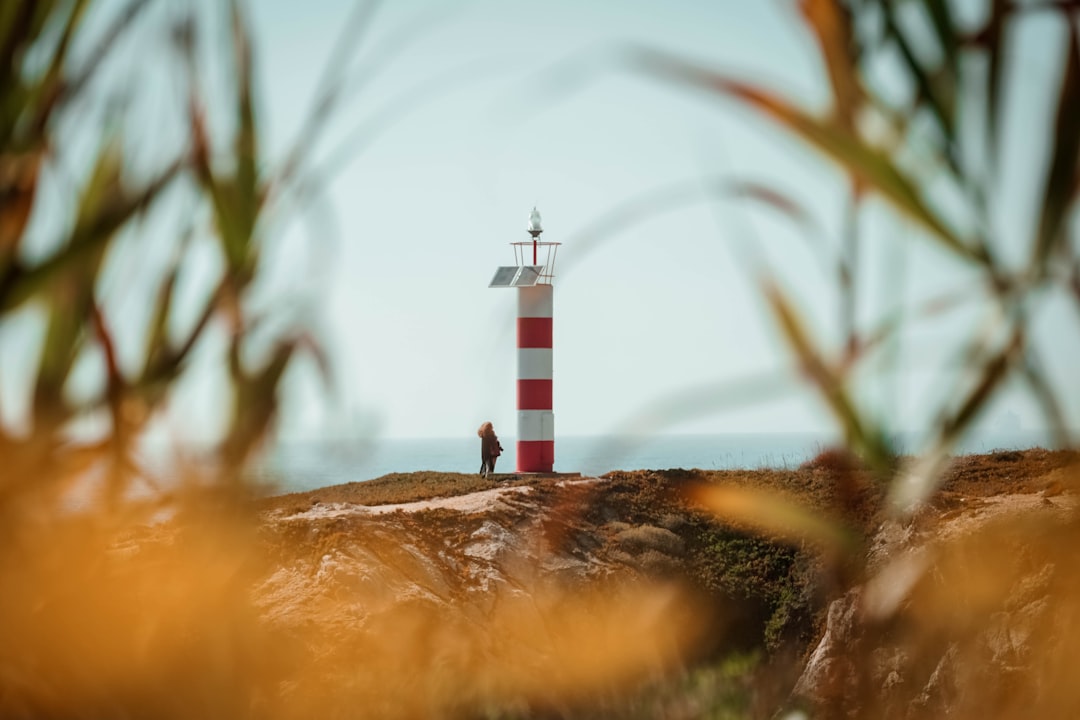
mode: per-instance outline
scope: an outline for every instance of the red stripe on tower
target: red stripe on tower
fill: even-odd
[[[517,383],[517,410],[552,410],[552,393],[553,384],[551,379],[519,379]]]
[[[517,317],[517,348],[552,348],[552,317]],[[518,293],[523,292],[530,288],[521,288]]]

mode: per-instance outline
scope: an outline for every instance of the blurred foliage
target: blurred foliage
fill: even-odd
[[[259,323],[249,296],[260,271],[268,190],[275,180],[260,159],[247,29],[238,3],[230,4],[232,75],[231,140],[214,140],[207,129],[205,102],[197,69],[196,17],[181,16],[173,30],[176,67],[187,67],[188,117],[176,119],[189,130],[172,161],[146,179],[131,170],[128,149],[108,119],[103,125],[89,174],[75,197],[60,196],[78,209],[44,257],[24,248],[34,211],[62,216],[41,186],[60,171],[54,166],[74,140],[71,121],[88,110],[111,80],[104,71],[111,51],[131,34],[146,11],[147,0],[129,2],[107,20],[112,24],[91,38],[97,43],[88,57],[72,60],[71,49],[94,13],[87,0],[6,3],[0,18],[0,54],[4,56],[0,93],[0,309],[5,317],[30,306],[44,316],[45,338],[33,373],[31,398],[21,432],[0,426],[0,448],[6,460],[2,499],[84,476],[91,461],[101,465],[110,497],[122,495],[138,472],[132,448],[149,425],[162,416],[173,388],[217,327],[226,333],[228,390],[220,412],[231,419],[217,446],[230,478],[263,437],[277,409],[277,385],[299,347],[318,350],[301,327],[287,332],[263,356],[248,349]],[[223,269],[215,286],[183,332],[190,308],[179,308],[178,276],[191,262],[192,244],[154,234],[139,224],[178,182],[197,189],[201,202],[208,204]],[[137,235],[171,261],[150,299],[151,317],[137,362],[120,362],[115,337],[125,318],[109,316],[102,303],[110,263],[120,262],[113,251],[124,233]],[[90,388],[90,399],[73,399],[74,370],[89,358],[104,358],[92,382],[80,377],[81,388]],[[90,417],[99,423],[95,443],[69,442],[73,422]],[[26,338],[13,332],[5,342],[26,343]]]
[[[249,522],[242,468],[270,430],[278,410],[280,380],[300,350],[320,351],[303,326],[287,327],[269,342],[252,294],[263,273],[270,190],[289,178],[270,171],[261,148],[247,23],[239,1],[225,5],[228,36],[224,108],[209,100],[198,58],[208,20],[192,10],[139,0],[111,4],[81,0],[9,0],[0,5],[0,325],[5,358],[31,358],[29,370],[5,385],[0,442],[0,714],[9,717],[221,717],[264,716],[267,699],[276,691],[283,649],[257,622],[248,594],[261,564]],[[217,400],[224,433],[213,442],[214,462],[156,477],[140,466],[139,443],[154,424],[164,424],[177,384],[194,373],[193,356],[214,352],[222,346],[225,383]],[[159,150],[174,153],[150,170],[120,129],[137,112],[119,98],[148,88],[125,88],[114,53],[157,33],[155,61],[165,60],[188,108],[159,127]],[[179,289],[181,275],[201,272],[191,233],[208,235],[222,267],[212,289],[194,308]],[[104,299],[119,282],[153,286],[146,299],[149,323],[132,343],[130,307],[112,307]],[[194,197],[189,228],[148,223],[148,217],[186,193]],[[164,271],[123,266],[135,239],[144,255],[165,261]],[[208,130],[208,103],[225,119],[225,133]],[[42,328],[40,349],[25,320]],[[120,353],[122,334],[139,353]],[[31,241],[36,233],[57,232],[47,243]],[[78,152],[88,140],[92,153],[84,160]]]
[[[1080,191],[1080,6],[1072,2],[989,0],[978,5],[975,24],[960,22],[957,4],[944,0],[799,0],[796,11],[814,43],[830,92],[826,110],[810,111],[756,81],[745,80],[660,51],[641,51],[637,57],[647,72],[740,104],[817,151],[842,172],[849,200],[834,251],[821,250],[835,267],[839,347],[833,350],[813,332],[793,294],[764,270],[761,290],[803,378],[815,389],[843,432],[848,450],[819,462],[844,496],[859,463],[871,468],[890,496],[889,509],[913,533],[919,521],[946,526],[961,510],[939,515],[933,501],[958,442],[1007,387],[1022,387],[1034,401],[1060,447],[1076,447],[1067,419],[1076,402],[1047,375],[1032,325],[1048,296],[1063,297],[1080,309],[1080,254],[1075,218]],[[796,544],[818,544],[830,559],[821,567],[837,589],[856,588],[835,599],[829,617],[833,643],[810,685],[798,689],[821,717],[1072,717],[1080,701],[1059,670],[1075,661],[1079,591],[1071,578],[1074,538],[1080,519],[1072,501],[1059,506],[1044,498],[1040,521],[1020,511],[1005,519],[927,542],[919,551],[898,552],[884,568],[868,565],[869,549],[852,540],[846,517],[758,487],[702,487],[693,493],[718,519]],[[953,340],[951,364],[933,368],[940,379],[958,375],[950,391],[939,394],[925,448],[915,457],[898,457],[889,441],[892,419],[859,396],[857,377],[914,325],[965,304],[976,303],[983,319]],[[1044,131],[1029,143],[1048,160],[1033,170],[1034,218],[1021,234],[1008,233],[999,223],[1006,148],[1019,139],[1003,137],[1019,25],[1037,14],[1054,20],[1064,41]],[[976,278],[976,285],[917,305],[899,297],[900,308],[874,324],[861,324],[856,310],[871,280],[861,275],[867,198],[882,200],[905,224],[903,243],[926,243],[951,263],[957,278]],[[789,218],[804,215],[798,202],[776,190],[763,203]],[[1079,477],[1073,465],[1054,492],[1076,492]]]
[[[265,340],[273,321],[254,300],[266,270],[270,216],[320,185],[302,166],[345,82],[340,60],[357,33],[345,32],[297,144],[277,166],[266,157],[257,108],[253,51],[241,2],[228,2],[225,95],[211,95],[201,53],[206,19],[180,10],[164,28],[145,24],[151,0],[127,0],[106,17],[91,0],[9,0],[0,6],[0,325],[25,316],[41,324],[40,348],[27,333],[4,332],[5,356],[31,357],[23,416],[11,423],[21,398],[0,397],[0,639],[0,715],[16,717],[299,717],[354,713],[407,717],[491,714],[556,715],[597,689],[627,687],[678,666],[699,643],[704,613],[671,587],[606,587],[576,594],[542,579],[483,615],[462,591],[443,606],[390,603],[379,581],[347,596],[366,613],[381,607],[383,622],[362,626],[337,596],[312,604],[308,637],[274,627],[252,604],[251,587],[277,573],[274,553],[311,552],[310,568],[355,541],[360,524],[276,529],[283,538],[260,539],[242,469],[274,426],[281,380],[301,350],[322,354],[303,326],[290,326]],[[987,0],[978,28],[960,26],[947,0],[800,0],[797,8],[819,52],[833,101],[825,113],[808,112],[769,89],[655,52],[641,57],[649,71],[733,100],[765,116],[830,159],[845,175],[851,204],[834,262],[842,347],[832,351],[813,335],[789,291],[765,277],[763,294],[806,379],[818,390],[858,457],[887,482],[894,508],[908,512],[933,493],[954,444],[1010,382],[1026,386],[1064,446],[1071,443],[1060,396],[1045,373],[1028,328],[1041,293],[1061,291],[1080,304],[1080,260],[1072,222],[1080,186],[1080,44],[1073,2]],[[861,566],[873,513],[855,461],[843,456],[797,476],[829,477],[828,503],[739,482],[694,485],[695,515],[676,518],[665,489],[640,484],[626,503],[637,526],[611,527],[614,546],[647,575],[670,572],[684,548],[700,585],[752,607],[747,646],[775,651],[806,640],[825,594],[865,581],[875,627],[914,657],[951,632],[960,663],[978,667],[977,628],[993,622],[1030,565],[1053,564],[1056,593],[1067,599],[1080,595],[1068,571],[1077,534],[1075,512],[1053,524],[995,527],[935,549],[924,582],[891,606],[872,591],[895,576]],[[963,293],[900,312],[869,328],[855,322],[861,287],[859,217],[869,196],[879,197],[912,224],[911,242],[930,242],[980,279],[977,294],[993,319],[989,329],[961,339],[957,355],[971,371],[941,400],[930,445],[917,461],[897,466],[885,421],[868,411],[853,387],[857,371],[910,324],[966,300]],[[1029,237],[1003,238],[993,224],[1012,26],[1033,12],[1055,15],[1068,36],[1047,139],[1048,160]],[[147,172],[114,122],[92,121],[117,47],[141,31],[158,32],[183,86],[182,136],[174,155]],[[224,431],[214,446],[214,469],[192,468],[145,494],[138,442],[166,415],[196,356],[222,347]],[[1036,677],[1020,676],[995,710],[1071,717],[1078,706],[1068,678],[1080,634],[1067,602],[1036,648]],[[149,321],[134,358],[120,349],[124,316],[104,300],[126,237],[157,248],[167,262],[147,301]],[[185,229],[165,237],[144,222],[179,187],[195,195],[196,219],[205,215],[220,272],[193,309],[179,290],[196,249]],[[720,717],[769,714],[740,683],[769,663],[754,654],[682,675],[709,688],[683,712]],[[809,216],[795,200],[758,183],[725,181],[718,190],[763,203],[799,223]],[[64,186],[61,161],[74,143],[72,127],[95,137],[75,187]],[[878,85],[867,69],[881,59],[896,64],[915,92],[903,100]],[[838,700],[846,712],[878,710],[871,683]],[[48,247],[32,242],[35,219],[42,214],[59,217]],[[431,513],[401,522],[420,543],[441,516]],[[439,491],[446,477],[396,489],[382,500]],[[936,181],[956,187],[962,208],[937,202],[927,190]],[[386,557],[403,558],[400,536],[371,540]],[[998,558],[1017,558],[1026,546],[1034,559],[996,574]],[[851,649],[866,678],[873,642]],[[369,22],[373,3],[359,5],[350,32]],[[545,531],[553,542],[569,525],[547,517]],[[430,556],[444,552],[444,536],[428,536]],[[1017,242],[1025,249],[1020,265],[1003,259]],[[987,705],[958,706],[970,717],[985,716]],[[903,21],[918,12],[930,37]],[[609,503],[620,494],[620,477],[611,476]],[[922,160],[916,167],[902,159],[914,149]],[[766,375],[749,389],[774,384]]]
[[[1060,446],[1072,444],[1059,396],[1045,372],[1028,328],[1048,289],[1066,294],[1080,307],[1080,258],[1070,222],[1080,195],[1080,134],[1080,45],[1073,4],[990,0],[980,4],[977,26],[962,25],[948,0],[800,0],[797,10],[818,51],[832,99],[825,113],[805,110],[769,88],[657,52],[642,52],[640,59],[648,71],[729,99],[760,113],[834,162],[846,174],[851,200],[835,259],[842,347],[830,353],[810,331],[789,291],[768,278],[763,280],[765,296],[806,377],[818,391],[845,434],[849,446],[887,478],[895,475],[887,418],[879,417],[851,395],[855,376],[882,346],[894,341],[913,323],[974,299],[981,303],[991,323],[957,342],[957,357],[966,369],[952,392],[943,393],[928,448],[893,485],[896,507],[906,510],[927,497],[937,483],[950,450],[1005,387],[1016,381],[1034,398]],[[1010,41],[1017,25],[1036,13],[1056,17],[1067,39],[1045,145],[1049,158],[1044,175],[1030,185],[1039,195],[1035,222],[1026,236],[1006,236],[995,223],[994,207],[1003,171],[1001,126],[1008,107],[1003,86],[1012,59]],[[858,277],[861,240],[858,225],[865,199],[873,194],[910,222],[909,242],[931,242],[953,258],[979,279],[978,290],[937,300],[924,307],[905,307],[875,327],[859,327],[855,311],[867,281]],[[800,203],[774,190],[781,199],[768,202],[786,214]],[[904,80],[886,83],[874,70],[886,65]],[[956,200],[943,201],[930,187],[955,188]],[[1006,260],[1025,247],[1023,264]]]

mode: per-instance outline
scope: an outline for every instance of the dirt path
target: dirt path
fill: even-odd
[[[413,513],[431,510],[452,510],[468,515],[488,513],[500,507],[509,505],[513,496],[522,497],[532,494],[534,487],[526,485],[515,485],[478,491],[466,494],[411,502],[376,505],[367,505],[344,502],[317,502],[308,510],[284,515],[283,520],[298,521],[355,516],[375,516],[398,512]],[[574,480],[563,480],[558,482],[557,486],[582,485],[598,482],[598,478],[582,478]]]

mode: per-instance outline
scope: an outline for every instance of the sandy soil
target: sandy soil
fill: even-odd
[[[429,500],[370,506],[345,502],[317,503],[308,510],[284,516],[284,520],[305,520],[322,519],[361,515],[371,516],[399,512],[413,513],[428,510],[452,510],[467,514],[474,514],[492,511],[505,504],[505,496],[526,494],[533,490],[527,486],[512,486],[474,492],[465,495],[435,498]]]

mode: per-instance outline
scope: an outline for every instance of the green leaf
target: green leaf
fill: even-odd
[[[803,112],[778,96],[753,86],[657,53],[646,53],[643,58],[646,68],[653,72],[714,91],[735,99],[776,121],[839,164],[866,187],[874,189],[897,208],[928,230],[946,248],[965,259],[988,263],[985,251],[962,239],[926,205],[915,186],[895,165],[887,154],[862,142],[856,136],[834,121],[820,119]]]
[[[1040,275],[1045,273],[1049,261],[1066,239],[1065,224],[1066,216],[1073,199],[1073,194],[1080,158],[1080,40],[1074,24],[1070,23],[1069,43],[1057,107],[1054,141],[1051,151],[1050,162],[1045,182],[1043,202],[1031,265]]]

